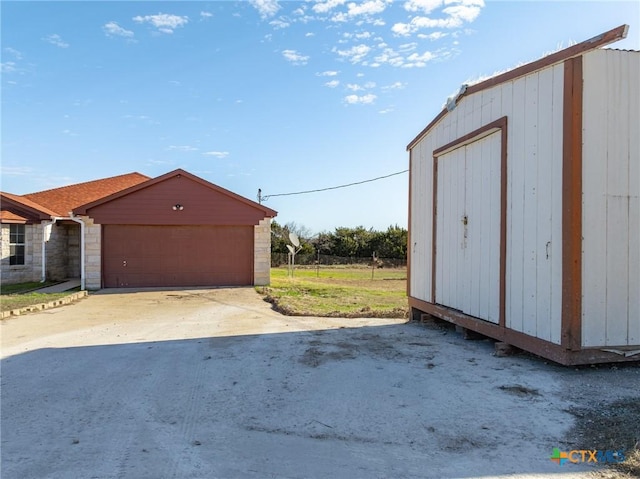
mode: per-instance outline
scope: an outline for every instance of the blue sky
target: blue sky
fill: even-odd
[[[260,187],[264,196],[334,187],[399,173],[408,168],[407,144],[439,113],[447,98],[464,83],[514,67],[626,23],[630,25],[628,37],[610,47],[640,50],[640,2],[431,0],[293,1],[183,1],[177,2],[131,1],[1,1],[2,115],[2,191],[20,194],[136,171],[154,177],[180,167],[254,201]],[[268,198],[264,204],[277,211],[280,224],[293,222],[314,232],[330,231],[339,226],[385,229],[391,225],[407,226],[408,176],[406,172],[376,181],[322,192]]]

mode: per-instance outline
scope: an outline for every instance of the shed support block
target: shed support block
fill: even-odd
[[[495,356],[499,357],[503,357],[512,356],[522,351],[520,349],[510,344],[503,342],[495,342]]]
[[[456,332],[461,333],[463,337],[463,339],[468,340],[484,340],[488,337],[484,335],[473,330],[460,326],[456,326]]]

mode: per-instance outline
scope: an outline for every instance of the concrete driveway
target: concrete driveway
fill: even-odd
[[[640,371],[639,365],[563,368],[530,356],[494,357],[492,341],[466,341],[452,329],[431,323],[406,323],[400,320],[284,317],[274,312],[251,287],[168,291],[110,290],[96,293],[75,304],[2,321],[1,478],[375,478],[584,477],[594,464],[557,464],[549,460],[553,450],[610,448],[612,444],[596,444],[577,418],[638,399]],[[640,417],[630,417],[637,430]]]

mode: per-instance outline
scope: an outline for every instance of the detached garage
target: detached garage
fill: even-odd
[[[87,288],[138,287],[231,286],[269,284],[270,220],[278,214],[272,210],[199,178],[183,170],[176,170],[73,209],[73,216],[82,220],[85,227],[84,240],[87,252],[81,256],[86,259]]]
[[[406,147],[410,153],[409,267],[408,296],[414,318],[426,313],[566,365],[640,359],[640,146],[638,133],[640,129],[640,52],[599,48],[627,36],[625,25],[474,85],[464,86],[442,112]]]

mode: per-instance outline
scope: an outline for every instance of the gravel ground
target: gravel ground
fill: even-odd
[[[543,478],[621,477],[621,473],[589,463],[559,465],[550,460],[553,450],[632,448],[640,437],[640,364],[565,368],[526,354],[496,358],[491,340],[467,341],[452,328],[435,322],[419,323],[395,319],[290,317],[277,314],[251,287],[183,290],[112,290],[96,293],[72,305],[1,321],[1,478],[291,478]]]

